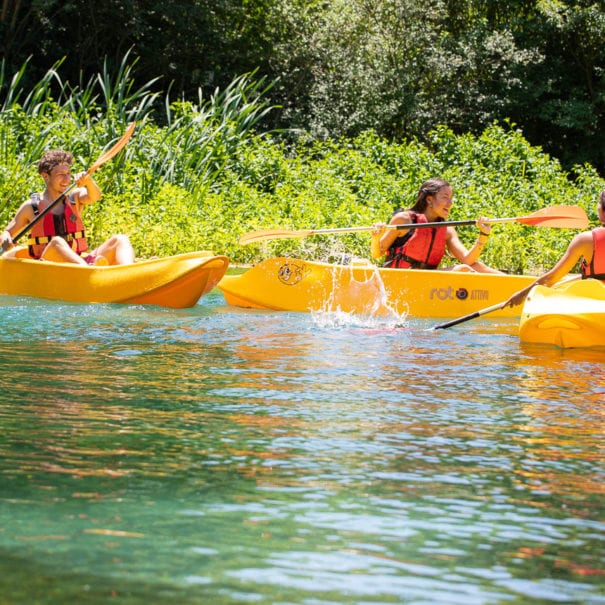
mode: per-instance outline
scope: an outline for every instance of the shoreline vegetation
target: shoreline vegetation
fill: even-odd
[[[593,226],[597,225],[595,210],[597,195],[605,186],[596,169],[587,163],[564,172],[559,161],[527,142],[520,130],[511,122],[490,125],[479,135],[456,135],[444,125],[431,131],[428,144],[413,140],[390,142],[370,131],[350,139],[320,141],[301,131],[263,131],[263,118],[281,108],[269,105],[265,95],[272,85],[252,72],[238,77],[228,86],[204,96],[200,90],[197,102],[185,102],[151,91],[153,82],[136,89],[127,55],[117,73],[109,74],[106,67],[87,83],[62,82],[59,62],[29,91],[20,86],[27,63],[15,75],[0,71],[0,222],[5,225],[18,207],[39,185],[35,164],[46,148],[68,148],[75,156],[74,170],[82,170],[119,138],[134,119],[138,125],[125,150],[94,174],[104,196],[85,216],[93,246],[115,232],[128,233],[140,259],[205,249],[229,256],[234,266],[252,264],[268,256],[287,255],[330,262],[348,254],[369,259],[370,233],[312,237],[239,246],[239,237],[249,231],[274,228],[301,229],[348,227],[388,221],[395,208],[412,206],[420,183],[436,175],[453,183],[455,199],[451,220],[525,215],[547,206],[570,203],[585,208]],[[481,260],[508,273],[536,274],[553,265],[565,250],[576,230],[535,228],[512,223],[496,226]],[[476,228],[463,227],[458,230],[465,245],[476,237]]]

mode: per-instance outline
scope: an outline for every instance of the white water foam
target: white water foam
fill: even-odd
[[[398,313],[395,307],[390,303],[378,268],[365,259],[347,256],[343,254],[341,258],[340,271],[334,271],[331,292],[322,309],[311,313],[315,326],[324,328],[345,327],[358,327],[382,329],[391,329],[404,327],[408,325],[407,318],[408,312]],[[344,296],[348,300],[362,299],[372,301],[364,308],[356,313],[343,311],[336,299],[342,300]],[[366,273],[370,271],[369,275],[361,280],[356,278],[354,269],[362,266]],[[342,280],[338,278],[347,268],[350,272],[350,278],[343,289]]]
[[[338,309],[333,311],[312,311],[311,315],[314,326],[318,328],[325,329],[359,327],[363,328],[383,330],[390,330],[402,328],[407,328],[409,325],[405,315],[401,316],[394,315],[390,316],[380,316],[350,313]]]

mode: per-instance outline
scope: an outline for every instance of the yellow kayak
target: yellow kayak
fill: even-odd
[[[214,287],[226,272],[229,262],[226,256],[214,256],[207,251],[182,254],[163,258],[140,261],[129,265],[105,266],[88,266],[69,263],[58,263],[20,258],[0,258],[0,294],[32,297],[82,303],[121,303],[158,305],[175,308],[193,307],[200,298]]]
[[[242,274],[223,277],[218,285],[228,304],[241,307],[292,311],[336,311],[377,316],[402,315],[406,314],[415,317],[458,317],[506,300],[509,296],[533,282],[536,277],[433,270],[380,269],[362,259],[347,265],[332,264],[282,257],[277,257],[262,261]],[[492,316],[519,316],[519,308],[507,307],[494,312]]]
[[[600,281],[592,279],[566,282],[551,288],[538,286],[533,289],[524,304],[520,320],[519,337],[522,342],[551,344],[563,348],[605,346],[605,285]]]

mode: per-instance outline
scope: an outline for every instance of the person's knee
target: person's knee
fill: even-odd
[[[66,241],[61,237],[57,236],[53,236],[48,244],[49,247],[59,248],[67,246],[66,245]]]
[[[65,252],[71,249],[66,240],[59,236],[53,236],[47,246],[47,250],[54,250],[60,252]]]
[[[116,247],[128,246],[131,247],[131,244],[128,236],[124,234],[116,234],[111,236],[108,242],[111,246]]]
[[[112,247],[114,254],[116,264],[129,264],[135,261],[135,256],[134,249],[130,241],[129,237],[123,234],[118,234],[112,237],[115,237]]]
[[[72,249],[66,241],[61,236],[53,236],[52,238],[45,248],[41,256],[41,259],[58,262],[73,262],[81,264],[85,264],[85,261],[75,252]]]

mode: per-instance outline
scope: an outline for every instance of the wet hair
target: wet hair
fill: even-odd
[[[38,164],[38,171],[40,174],[45,173],[50,173],[54,167],[60,164],[66,164],[71,167],[73,160],[73,155],[70,153],[62,150],[58,150],[50,150],[44,153]]]
[[[411,209],[413,212],[424,213],[427,207],[427,197],[430,195],[436,195],[443,187],[451,187],[448,181],[438,178],[431,178],[422,184],[418,192],[416,202]]]

